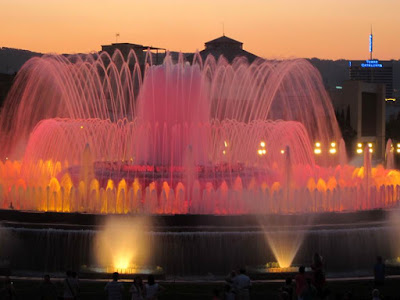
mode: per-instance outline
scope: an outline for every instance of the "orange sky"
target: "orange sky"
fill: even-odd
[[[96,51],[101,50],[101,45],[115,42],[115,33],[120,32],[119,42],[128,42],[162,47],[175,51],[192,52],[197,49],[202,50],[205,42],[222,35],[222,23],[225,23],[225,35],[244,42],[244,49],[266,58],[316,57],[330,59],[368,59],[368,35],[372,23],[374,34],[374,57],[381,59],[400,59],[400,0],[208,0],[32,0],[0,0],[0,47],[11,47],[43,52],[70,53]]]

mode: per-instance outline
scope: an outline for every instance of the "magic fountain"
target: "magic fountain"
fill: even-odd
[[[125,59],[118,50],[111,58],[107,53],[68,56],[48,55],[30,60],[22,67],[8,96],[0,117],[0,156],[0,206],[4,209],[67,213],[163,215],[187,214],[222,215],[311,215],[329,212],[354,212],[395,207],[399,200],[400,172],[380,166],[372,167],[369,150],[364,151],[364,164],[360,168],[347,164],[345,148],[331,103],[318,72],[306,60],[276,61],[258,60],[251,64],[239,57],[230,65],[223,57],[216,61],[212,56],[203,61],[197,53],[192,63],[184,62],[182,54],[176,63],[168,55],[162,65],[153,66],[149,54],[144,67],[140,66],[133,50]],[[289,267],[303,239],[301,234],[289,258],[281,267]],[[274,248],[274,234],[267,234],[268,244]],[[313,151],[315,142],[322,146],[318,153]],[[327,145],[335,145],[335,151],[328,151]]]

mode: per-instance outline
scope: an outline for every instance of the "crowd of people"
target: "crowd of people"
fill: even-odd
[[[326,284],[324,265],[324,259],[316,252],[312,259],[312,263],[307,270],[305,266],[299,266],[298,272],[295,276],[286,278],[285,282],[279,291],[280,299],[285,300],[322,300],[328,298],[330,292]],[[250,291],[252,287],[252,283],[244,268],[241,268],[237,271],[232,271],[225,279],[225,285],[223,289],[214,289],[213,296],[213,300],[249,300],[251,295]],[[75,300],[80,299],[80,285],[76,272],[67,271],[65,279],[63,281],[63,293],[61,297],[56,285],[51,280],[49,275],[45,275],[39,287],[40,300],[55,300],[59,299],[70,300]],[[165,288],[157,283],[153,275],[149,275],[145,284],[140,276],[136,276],[129,287],[129,296],[131,300],[156,300],[164,292]],[[112,300],[119,300],[126,299],[126,293],[128,292],[123,283],[119,281],[119,273],[112,273],[112,280],[105,285],[104,290],[105,299]],[[384,287],[385,281],[386,269],[382,257],[378,256],[373,269],[374,275],[374,288],[371,294],[373,300],[381,300],[381,296],[380,289]],[[0,299],[13,300],[17,299],[15,288],[9,277],[5,277],[4,285],[0,292]],[[349,291],[344,294],[343,299],[349,300],[354,298],[353,294]]]

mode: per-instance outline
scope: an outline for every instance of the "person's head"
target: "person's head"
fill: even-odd
[[[155,280],[154,275],[150,274],[148,277],[148,284],[151,285],[155,284]]]
[[[287,277],[285,281],[286,285],[291,285],[292,283],[292,279],[293,278],[289,277],[288,278]]]
[[[375,297],[379,297],[380,295],[380,293],[378,289],[374,289],[372,292],[372,296]]]
[[[141,285],[142,280],[140,276],[136,276],[134,279],[135,286],[136,285]]]
[[[113,281],[118,281],[119,277],[119,273],[118,272],[114,272],[112,275]]]
[[[304,274],[305,272],[305,267],[304,266],[300,266],[299,269],[299,273]]]
[[[240,268],[239,272],[241,273],[239,274],[245,274],[246,272],[245,268]]]
[[[44,274],[44,282],[49,283],[50,281],[50,277],[47,273],[45,276]]]
[[[376,259],[377,263],[382,263],[383,259],[382,260],[382,256],[377,256]]]

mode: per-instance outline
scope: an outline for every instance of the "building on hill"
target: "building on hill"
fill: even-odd
[[[259,57],[243,49],[243,43],[223,35],[223,36],[212,40],[205,43],[205,49],[199,52],[200,55],[203,61],[210,55],[214,56],[216,61],[221,55],[227,59],[230,64],[237,57],[245,57],[250,64]],[[194,54],[187,56],[186,58],[189,62],[193,61]]]
[[[146,57],[146,51],[155,51],[155,53],[151,52],[152,58],[152,64],[157,65],[162,63],[165,56],[166,49],[162,48],[155,47],[129,43],[113,43],[110,45],[102,45],[102,51],[107,52],[111,57],[117,49],[118,49],[126,60],[129,54],[132,49],[136,55],[139,64],[142,68],[144,66]]]

